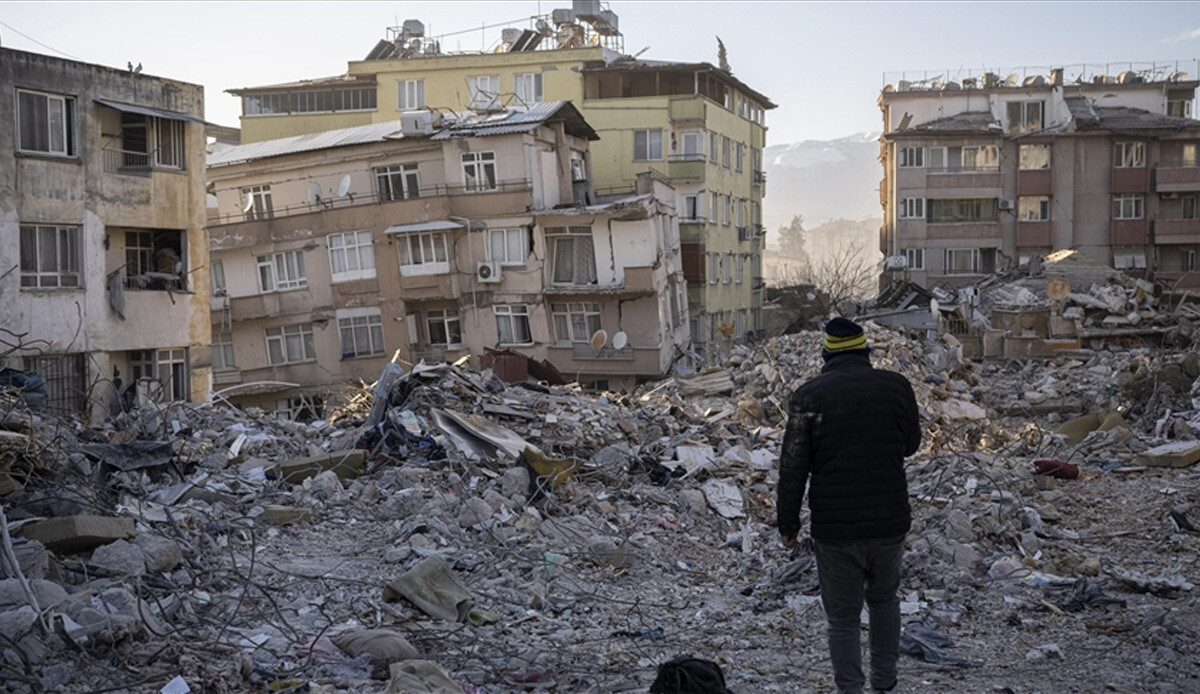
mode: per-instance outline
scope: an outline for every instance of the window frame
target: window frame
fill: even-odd
[[[663,161],[663,130],[659,128],[642,128],[633,130],[633,161]]]
[[[325,238],[331,273],[331,283],[337,283],[376,278],[376,271],[373,247],[373,236],[370,230],[358,230],[330,234]],[[338,260],[340,256],[342,269],[338,269]],[[354,258],[354,266],[352,270],[350,259]]]
[[[16,121],[14,131],[17,152],[29,155],[68,158],[79,158],[79,149],[77,139],[78,129],[76,97],[43,91],[17,88],[15,101],[16,113]],[[32,105],[22,106],[23,94],[44,99],[45,109],[44,122],[28,121],[24,118],[25,113]],[[26,142],[26,134],[32,134],[36,140],[44,133],[45,141],[45,148],[38,148],[39,142]],[[56,127],[51,111],[51,102],[58,103],[57,111],[60,122]],[[53,130],[57,130],[61,141],[61,149],[55,149],[54,135]],[[27,122],[32,122],[30,130],[37,129],[37,133],[26,133],[23,126]],[[36,119],[39,114],[32,116]]]
[[[499,190],[496,156],[494,151],[481,151],[461,153],[461,169],[463,177],[463,187],[466,192],[491,192]],[[479,181],[487,181],[482,186]],[[469,171],[474,173],[469,175]]]
[[[500,80],[499,74],[486,74],[482,75],[471,75],[467,77],[468,85],[468,107],[472,109],[488,110],[499,106]],[[486,81],[486,85],[480,83]]]
[[[526,227],[513,227],[510,228],[489,229],[487,233],[487,259],[492,262],[497,262],[504,267],[522,267],[527,265],[529,253],[529,233]],[[496,235],[502,235],[503,258],[496,253]],[[517,257],[513,258],[511,253],[514,249],[509,245],[512,241],[511,237],[515,237],[517,244],[516,251]]]
[[[898,147],[897,162],[898,168],[925,168],[925,148],[917,146]]]
[[[1145,195],[1141,194],[1125,193],[1112,195],[1112,220],[1140,220],[1145,219]]]
[[[497,344],[507,346],[528,346],[534,344],[531,327],[529,304],[494,304],[492,308],[496,323],[497,333]],[[501,328],[502,318],[508,322],[511,341],[505,341],[505,331]],[[525,341],[515,341],[522,336],[518,334],[518,327],[524,327]]]
[[[1008,133],[1013,134],[1031,132],[1046,129],[1045,100],[1027,100],[1017,101],[1006,101],[1006,124],[1008,128]],[[1031,118],[1031,108],[1035,104],[1037,108],[1036,119]]]
[[[1051,168],[1052,149],[1050,144],[1043,143],[1019,144],[1019,170],[1047,170]],[[1031,166],[1028,164],[1035,164]]]
[[[542,72],[525,72],[521,73],[514,73],[513,78],[514,87],[513,92],[520,105],[529,106],[544,102],[544,80]],[[531,100],[521,93],[531,88],[533,92]]]
[[[379,201],[384,202],[412,199],[420,197],[420,186],[419,165],[415,163],[399,163],[374,168],[377,193]],[[397,181],[399,185],[399,195],[397,195]]]
[[[943,271],[945,275],[957,275],[980,274],[981,262],[981,253],[979,248],[946,248],[944,251],[944,258]],[[961,270],[953,268],[952,258],[963,253],[968,254],[970,261],[970,269]]]
[[[1114,142],[1113,157],[1113,168],[1120,169],[1146,168],[1146,143],[1142,141],[1123,140]]]
[[[243,201],[243,212],[245,221],[252,221],[270,219],[274,218],[271,188],[269,184],[264,184],[244,187],[240,189]]]
[[[308,286],[306,269],[302,250],[291,250],[256,256],[260,294],[304,289]],[[281,274],[285,276],[281,281]]]
[[[1050,196],[1042,195],[1035,195],[1031,196],[1019,196],[1017,200],[1017,217],[1019,222],[1034,223],[1051,221],[1051,205]]]
[[[709,131],[709,145],[708,160],[710,163],[717,164],[719,163],[718,149],[719,145],[719,133],[713,131]]]
[[[601,306],[599,302],[551,302],[550,307],[555,339],[558,344],[581,344],[590,342],[592,335],[602,328],[602,319]]]
[[[907,220],[926,220],[926,214],[925,197],[904,197],[899,199],[897,209],[897,218]]]
[[[211,347],[213,371],[229,371],[237,369],[233,337],[233,331],[227,331],[221,332],[213,331]]]
[[[85,289],[84,282],[81,227],[70,225],[36,224],[19,224],[18,241],[18,264],[20,268],[20,289],[25,290],[44,290],[49,289],[78,290]],[[42,249],[46,233],[53,238],[54,249]],[[28,243],[27,239],[31,234],[33,241],[33,248],[27,251]],[[43,257],[50,252],[53,258],[53,268],[49,267],[49,257]],[[75,284],[63,284],[69,278]]]
[[[463,344],[462,319],[455,309],[426,309],[424,313],[427,337],[431,346],[438,346],[448,350],[462,348]],[[435,339],[434,328],[436,324],[440,324],[445,341],[439,341]],[[457,336],[458,341],[451,341],[451,336]]]
[[[312,322],[272,327],[264,329],[268,366],[278,366],[316,361],[316,355]],[[290,338],[297,339],[301,353],[298,358],[292,358]],[[273,356],[271,349],[272,343],[278,344],[280,360],[276,361]]]
[[[450,236],[447,231],[427,231],[399,234],[396,240],[397,250],[398,268],[401,276],[421,276],[450,273],[451,269],[451,252]],[[439,246],[441,253],[439,257]]]
[[[426,108],[425,81],[422,77],[415,79],[397,79],[397,111],[403,111],[420,110]],[[411,97],[412,104],[409,103]]]
[[[591,227],[577,226],[568,227],[547,227],[545,236],[547,245],[551,254],[550,263],[551,283],[558,286],[595,286],[598,282],[598,268],[595,255],[595,242]],[[560,266],[560,262],[569,262],[560,258],[564,252],[562,248],[565,241],[570,241],[570,279],[559,279],[562,275]],[[591,252],[586,254],[586,248],[579,248],[575,245],[584,239]],[[583,258],[590,264],[586,267],[580,267],[577,261]]]
[[[906,266],[907,270],[920,271],[925,271],[925,248],[908,248],[904,250],[906,261]]]
[[[336,310],[336,316],[342,360],[379,356],[386,352],[383,330],[381,310],[375,306],[366,308],[342,309]],[[358,344],[365,339],[366,345]]]

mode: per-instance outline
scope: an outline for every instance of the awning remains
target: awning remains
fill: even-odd
[[[200,118],[187,114],[142,106],[128,104],[102,99],[95,99],[96,102],[117,110],[128,113],[135,113],[148,116],[172,120],[184,121],[198,123],[204,125],[213,125]]]
[[[388,228],[383,232],[386,234],[398,234],[439,231],[444,231],[464,228],[462,224],[447,220],[436,220],[434,221],[413,224],[401,225],[394,225]]]

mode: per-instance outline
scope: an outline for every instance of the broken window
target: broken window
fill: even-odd
[[[29,356],[24,358],[24,370],[38,374],[44,379],[44,389],[47,395],[45,405],[48,409],[63,414],[83,414],[88,404],[88,384],[85,354],[65,354],[60,355]]]
[[[257,256],[261,293],[308,287],[304,260],[302,251],[296,250],[261,256]]]
[[[585,343],[590,341],[592,337],[601,327],[600,305],[596,303],[551,303],[551,311],[555,329],[556,339],[561,342]]]
[[[278,416],[302,423],[315,421],[324,417],[324,402],[322,398],[314,395],[302,395],[300,396],[276,401],[275,412]]]
[[[1118,220],[1135,220],[1144,218],[1144,195],[1134,194],[1122,194],[1120,195],[1114,195],[1112,199],[1112,218]]]
[[[19,151],[64,156],[75,156],[75,99],[71,97],[21,90],[17,90],[18,147]]]
[[[1046,169],[1050,168],[1050,163],[1051,149],[1049,144],[1021,144],[1019,147],[1019,168],[1023,170],[1033,170]]]
[[[700,218],[699,207],[699,197],[696,195],[689,195],[684,197],[684,210],[683,219],[688,220],[695,220]]]
[[[532,343],[528,306],[523,304],[516,304],[510,305],[498,304],[493,306],[493,311],[495,316],[498,336],[498,343],[502,345],[526,345]]]
[[[185,124],[178,120],[158,118],[137,113],[121,112],[121,168],[127,172],[131,170],[140,170],[147,175],[150,168],[166,168],[180,170],[185,168]]]
[[[515,73],[514,78],[514,93],[518,105],[527,106],[543,102],[543,76],[541,72],[535,73]]]
[[[899,219],[925,219],[925,199],[920,197],[908,197],[899,199],[898,212]]]
[[[906,266],[908,270],[923,271],[925,268],[925,251],[921,248],[910,248],[905,250],[904,253],[906,260]]]
[[[213,332],[212,337],[212,362],[214,370],[228,370],[237,368],[234,353],[233,336],[231,332]]]
[[[269,365],[277,365],[316,360],[313,336],[313,328],[311,323],[286,326],[265,329]]]
[[[273,209],[270,186],[265,185],[247,187],[241,190],[244,216],[246,221],[269,219],[273,218]]]
[[[396,240],[399,255],[400,271],[402,276],[424,275],[445,273],[450,271],[448,256],[448,235],[444,232],[426,232],[424,233],[409,233],[398,236]]]
[[[189,383],[185,348],[174,349],[136,350],[129,352],[129,363],[137,394],[156,402],[170,402],[187,400],[189,396]]]
[[[633,161],[657,161],[663,158],[662,129],[639,129],[633,131]]]
[[[1044,121],[1043,117],[1044,101],[1013,101],[1007,103],[1007,133],[1015,134],[1042,130]]]
[[[967,198],[965,199],[931,199],[927,201],[928,215],[928,220],[933,223],[961,223],[994,222],[998,220],[998,202],[996,198]]]
[[[1114,145],[1114,168],[1144,168],[1146,164],[1145,161],[1145,142],[1116,142]]]
[[[497,189],[495,156],[494,152],[474,152],[461,154],[464,179],[464,187],[467,192],[474,192],[491,191]]]
[[[560,228],[547,228],[547,239],[553,243],[553,283],[558,284],[570,284],[577,285],[594,284],[597,280],[597,272],[593,240],[590,227],[570,227],[566,229]]]
[[[71,226],[31,225],[20,225],[20,248],[21,288],[78,288],[82,286],[80,247],[80,228]]]
[[[169,230],[129,230],[124,232],[125,262],[123,269],[124,287],[131,290],[180,291],[186,289],[184,259],[185,245],[183,241],[184,232]]]
[[[1018,198],[1018,220],[1024,222],[1037,222],[1050,220],[1050,200],[1049,196],[1022,196]]]
[[[338,309],[337,318],[343,359],[382,354],[385,350],[382,329],[381,311],[377,308],[362,308],[358,309]]]
[[[331,282],[340,282],[373,278],[376,274],[373,253],[373,244],[371,232],[365,230],[328,235],[327,241],[331,271]]]
[[[398,103],[398,111],[423,109],[426,105],[425,92],[425,85],[423,79],[409,79],[397,81]]]
[[[509,228],[507,229],[492,229],[488,231],[489,242],[488,251],[488,260],[500,263],[505,266],[522,266],[526,264],[528,256],[528,231],[524,228]]]
[[[469,100],[469,107],[473,109],[491,109],[499,106],[499,75],[478,75],[468,77]]]
[[[426,312],[426,325],[430,344],[450,348],[460,347],[462,343],[462,334],[460,318],[456,311],[448,309],[430,309]]]
[[[228,293],[223,265],[223,260],[219,259],[211,259],[210,276],[210,290],[212,296],[224,296]]]
[[[392,201],[419,197],[420,191],[418,165],[414,164],[399,164],[375,169],[377,187],[380,201]]]

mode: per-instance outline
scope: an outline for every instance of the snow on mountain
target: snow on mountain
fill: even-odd
[[[764,223],[771,234],[797,214],[804,216],[806,229],[814,227],[823,221],[840,218],[857,219],[877,217],[881,215],[878,192],[882,171],[877,159],[879,150],[879,132],[855,134],[832,140],[807,140],[795,143],[768,146],[764,151],[763,159],[767,178],[767,194],[764,200]]]

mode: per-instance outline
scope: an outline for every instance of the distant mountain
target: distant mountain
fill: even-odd
[[[797,143],[768,146],[764,152],[764,164],[767,177],[767,194],[764,200],[763,219],[768,232],[768,238],[773,244],[779,227],[787,225],[795,214],[803,215],[805,228],[815,228],[825,221],[842,218],[854,220],[881,217],[878,188],[883,171],[878,161],[879,133],[860,133],[834,140],[807,140]]]

